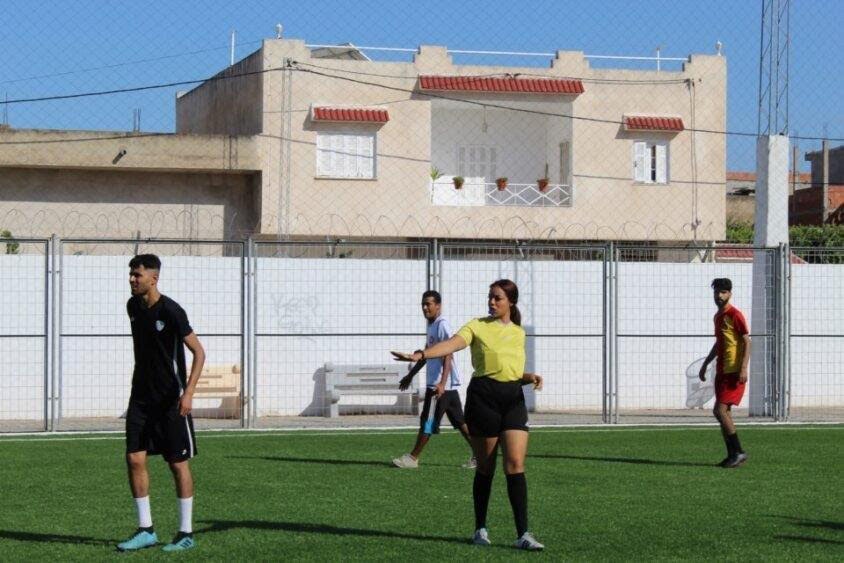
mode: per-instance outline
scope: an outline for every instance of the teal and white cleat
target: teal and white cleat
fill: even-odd
[[[117,545],[117,551],[133,551],[152,547],[158,543],[158,539],[155,532],[149,532],[139,528],[132,537],[125,541]]]
[[[179,532],[173,540],[172,542],[164,546],[162,550],[166,552],[181,551],[194,548],[196,544],[192,534],[181,532]]]

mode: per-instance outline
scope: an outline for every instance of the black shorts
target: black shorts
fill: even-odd
[[[161,455],[169,462],[185,461],[197,455],[194,430],[191,415],[180,416],[178,401],[164,404],[147,404],[130,400],[126,416],[126,453],[146,451],[148,455]]]
[[[458,429],[464,424],[464,416],[459,394],[457,390],[448,390],[437,400],[434,415],[432,433],[438,435],[440,427],[440,422],[444,414],[446,415],[453,428]],[[425,395],[423,409],[420,418],[420,430],[424,430],[425,424],[429,416],[432,399],[435,395],[434,389],[428,388]]]
[[[507,430],[519,430],[528,431],[528,416],[521,381],[502,383],[487,377],[473,377],[467,390],[466,409],[466,421],[470,435],[480,437],[495,437]]]

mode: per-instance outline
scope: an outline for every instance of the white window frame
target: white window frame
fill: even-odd
[[[664,140],[638,139],[633,142],[632,156],[633,166],[632,176],[635,183],[663,185],[668,184],[670,180],[669,159],[669,142]]]
[[[496,146],[488,145],[471,144],[469,145],[461,145],[456,148],[457,175],[467,178],[472,177],[482,177],[491,182],[496,179],[497,158],[498,150]]]
[[[377,179],[377,132],[373,131],[343,129],[345,130],[326,130],[317,132],[315,156],[316,156],[315,169],[317,178],[357,179]]]

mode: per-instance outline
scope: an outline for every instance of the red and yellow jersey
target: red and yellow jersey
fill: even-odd
[[[717,313],[714,318],[717,360],[716,367],[716,374],[720,375],[740,372],[742,359],[745,351],[745,344],[743,336],[749,334],[747,323],[743,314],[735,307],[728,305],[725,309]]]

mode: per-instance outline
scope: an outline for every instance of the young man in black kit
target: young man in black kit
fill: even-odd
[[[116,546],[119,551],[132,551],[155,546],[158,539],[153,527],[149,501],[149,477],[147,469],[147,456],[159,454],[167,461],[174,477],[179,504],[180,528],[172,542],[164,546],[164,551],[180,551],[195,547],[192,531],[193,481],[188,462],[196,453],[193,424],[191,416],[192,399],[205,359],[204,349],[192,329],[184,311],[176,302],[160,293],[157,286],[161,263],[157,255],[143,254],[134,257],[129,263],[130,271],[129,279],[132,296],[127,305],[134,347],[135,364],[128,410],[126,416],[126,456],[130,487],[138,510],[139,525],[136,534]],[[191,351],[193,357],[189,379],[187,375],[184,346]]]

